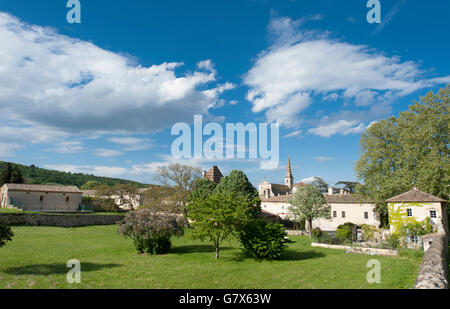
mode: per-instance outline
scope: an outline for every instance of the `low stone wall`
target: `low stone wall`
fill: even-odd
[[[312,243],[311,246],[314,247],[333,249],[347,250],[349,254],[350,253],[369,254],[388,256],[397,256],[398,254],[397,250],[384,249],[374,248],[356,247],[341,245],[334,245],[318,243]]]
[[[113,225],[124,219],[125,215],[105,215],[83,214],[37,214],[15,213],[7,213],[3,214],[0,214],[0,224],[5,224],[11,226],[43,226],[66,227],[76,227],[100,225]]]
[[[446,234],[439,234],[433,238],[433,242],[429,249],[425,253],[415,285],[415,289],[449,289],[449,280],[447,256],[448,254],[448,238]]]

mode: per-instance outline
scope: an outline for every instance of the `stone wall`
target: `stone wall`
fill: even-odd
[[[126,216],[122,215],[106,215],[84,214],[37,214],[15,213],[5,213],[0,215],[0,224],[4,224],[12,226],[43,226],[66,227],[77,227],[99,225],[113,225],[122,220]]]
[[[447,260],[448,250],[448,238],[446,234],[442,233],[434,237],[432,245],[426,252],[423,259],[415,285],[415,289],[449,289],[448,264]]]

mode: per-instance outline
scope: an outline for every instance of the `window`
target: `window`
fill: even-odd
[[[435,210],[431,210],[430,213],[430,218],[434,218],[433,219],[437,218],[437,212]]]
[[[342,218],[345,218],[346,216],[346,215],[345,211],[342,211]]]
[[[364,212],[364,218],[367,219],[369,218],[369,213],[368,212]]]
[[[408,217],[412,217],[412,209],[407,209],[407,215]]]
[[[44,200],[44,196],[40,196],[40,201],[42,202]]]
[[[69,197],[66,197],[66,202],[69,202]]]
[[[337,216],[337,211],[333,211],[333,217],[336,218]]]

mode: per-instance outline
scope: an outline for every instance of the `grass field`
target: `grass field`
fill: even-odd
[[[420,265],[420,257],[413,255],[401,257],[386,257],[363,255],[351,255],[339,250],[311,248],[309,238],[300,236],[292,237],[288,249],[278,261],[260,262],[245,258],[240,253],[239,244],[235,241],[224,243],[220,260],[215,260],[214,247],[209,244],[190,239],[188,234],[181,238],[174,238],[171,253],[161,256],[138,255],[135,251],[131,240],[119,236],[115,226],[96,226],[90,227],[68,229],[45,227],[14,227],[15,238],[0,250],[0,289],[33,288],[192,288],[231,289],[238,288],[249,289],[318,288],[412,288]],[[66,281],[67,268],[66,264],[69,259],[77,259],[81,262],[82,278],[81,284],[69,285]],[[381,284],[367,284],[366,275],[369,270],[366,266],[368,260],[376,258],[381,262]]]

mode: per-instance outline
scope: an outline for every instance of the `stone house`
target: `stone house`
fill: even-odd
[[[1,189],[1,208],[15,208],[28,211],[45,212],[77,212],[81,204],[82,192],[75,186],[54,186],[40,185],[18,184],[5,184]]]
[[[443,199],[422,191],[414,187],[412,190],[394,197],[387,200],[388,205],[390,229],[392,233],[398,232],[402,225],[413,222],[422,222],[429,218],[430,218],[431,224],[440,232],[444,232],[448,234],[447,201]]]

